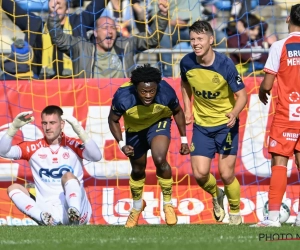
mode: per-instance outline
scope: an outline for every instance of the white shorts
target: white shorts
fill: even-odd
[[[68,225],[70,224],[68,216],[68,205],[66,201],[64,193],[61,193],[60,197],[57,199],[52,199],[46,202],[37,202],[38,206],[44,211],[50,213],[56,222],[60,222],[64,225]],[[92,209],[86,193],[84,188],[82,186],[81,188],[82,194],[81,203],[80,216],[80,220],[79,225],[84,225],[89,223],[92,213]]]

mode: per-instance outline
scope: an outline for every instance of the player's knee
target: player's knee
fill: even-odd
[[[7,189],[7,194],[9,194],[12,190],[16,189],[23,190],[24,188],[22,185],[14,183],[15,184],[10,185]]]
[[[220,172],[220,176],[222,180],[225,185],[228,185],[232,183],[235,177],[234,172],[229,171],[227,172]]]
[[[194,173],[194,176],[197,182],[200,186],[204,185],[209,179],[209,175],[205,175],[205,174],[204,174],[199,173],[195,175]]]
[[[169,165],[166,160],[166,157],[164,156],[156,156],[152,158],[154,159],[153,160],[156,167],[161,169],[162,170],[167,170],[169,169]]]
[[[66,172],[62,177],[61,179],[61,183],[64,185],[68,180],[73,179],[77,179],[74,174],[70,172]]]
[[[141,179],[145,177],[145,169],[136,168],[132,168],[131,174],[132,178],[136,180]]]

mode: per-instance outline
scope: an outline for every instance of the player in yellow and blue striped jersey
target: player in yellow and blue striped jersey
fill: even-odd
[[[186,135],[185,117],[174,89],[165,81],[161,77],[161,72],[157,69],[148,65],[138,67],[132,73],[130,82],[124,83],[115,93],[112,101],[112,105],[108,120],[110,129],[114,137],[118,142],[120,148],[125,155],[129,157],[132,167],[129,183],[133,200],[133,208],[124,227],[133,227],[137,225],[140,214],[145,208],[146,204],[142,197],[145,180],[145,172],[147,161],[147,151],[151,149],[152,156],[156,169],[157,178],[163,194],[163,209],[165,213],[165,220],[168,225],[175,225],[177,222],[177,217],[172,204],[172,187],[173,181],[171,168],[166,159],[167,154],[170,142],[171,118],[173,116],[178,128],[181,138],[181,146],[180,153],[184,155],[189,154],[189,150]],[[123,140],[119,120],[123,115],[126,132],[126,144]]]
[[[230,204],[229,224],[236,225],[243,223],[240,213],[240,186],[238,181],[235,177],[235,165],[238,148],[238,133],[239,123],[238,116],[247,103],[247,95],[244,84],[235,67],[231,59],[222,54],[217,52],[212,49],[212,45],[214,41],[214,34],[212,28],[208,22],[204,21],[196,21],[189,29],[191,45],[194,52],[188,54],[183,57],[180,63],[182,91],[184,106],[184,110],[187,124],[192,123],[192,113],[194,118],[192,143],[190,147],[191,153],[191,160],[194,177],[201,188],[212,195],[213,199],[213,210],[215,218],[219,222],[223,221],[225,214],[223,203],[224,196],[226,195]],[[219,158],[218,165],[221,178],[224,184],[224,191],[217,186],[215,177],[210,172],[211,159],[215,157],[215,153],[219,153]],[[192,95],[194,99],[193,104],[193,113],[191,109],[191,99]]]

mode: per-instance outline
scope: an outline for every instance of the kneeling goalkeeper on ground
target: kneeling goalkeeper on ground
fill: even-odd
[[[24,141],[16,145],[12,146],[12,140],[20,128],[33,121],[32,111],[24,112],[17,115],[7,131],[0,141],[0,155],[3,157],[16,160],[21,159],[28,161],[32,171],[37,196],[33,196],[25,187],[15,182],[7,188],[8,195],[20,211],[30,217],[40,225],[83,225],[88,223],[92,214],[91,206],[83,186],[83,159],[90,161],[101,161],[102,155],[97,145],[93,139],[89,137],[77,120],[73,116],[63,117],[63,111],[59,106],[51,105],[44,108],[41,114],[42,128],[45,137],[32,141]],[[66,120],[69,123],[79,138],[70,138],[63,133]]]
[[[174,226],[177,222],[177,217],[173,208],[171,199],[173,182],[171,168],[166,159],[167,154],[170,142],[171,116],[173,116],[178,128],[181,138],[181,143],[180,154],[184,155],[189,154],[189,148],[187,142],[186,136],[185,117],[174,89],[165,81],[161,79],[161,74],[159,70],[148,65],[144,65],[139,67],[132,72],[130,82],[124,83],[116,92],[112,101],[112,105],[108,120],[111,132],[119,144],[119,146],[125,155],[129,157],[132,167],[129,183],[133,200],[133,207],[127,220],[125,227],[133,227],[137,225],[139,217],[146,205],[145,201],[142,198],[143,189],[146,175],[145,172],[147,161],[147,151],[151,149],[152,156],[156,169],[156,173],[163,195],[163,200],[166,224]],[[122,134],[119,121],[123,115],[126,132],[126,144],[122,138]]]

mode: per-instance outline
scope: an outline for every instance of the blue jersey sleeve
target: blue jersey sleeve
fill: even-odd
[[[123,103],[122,98],[122,94],[119,92],[123,92],[119,89],[115,94],[112,100],[112,104],[111,109],[115,115],[120,116],[121,116],[125,113],[126,109],[125,105],[121,104]]]
[[[172,111],[176,109],[179,105],[179,101],[175,91],[169,84],[167,84],[168,88],[167,92],[168,102],[168,106]]]
[[[180,62],[180,72],[182,81],[188,82],[187,81],[186,73],[187,71],[185,64],[185,56]]]
[[[226,80],[228,83],[231,89],[234,93],[237,92],[242,89],[246,87],[245,86],[240,75],[239,75],[237,70],[234,64],[230,58],[228,58],[227,63],[227,73]]]

